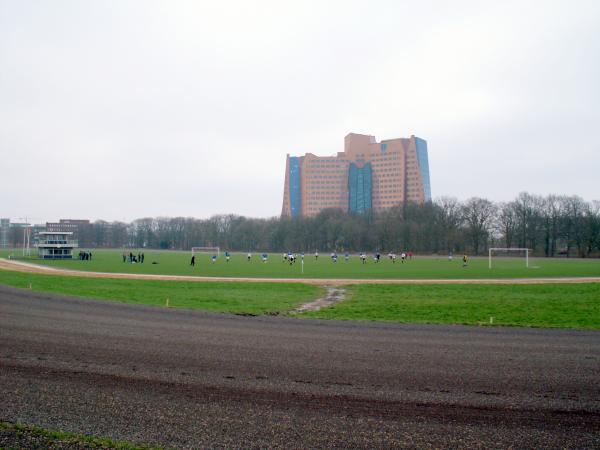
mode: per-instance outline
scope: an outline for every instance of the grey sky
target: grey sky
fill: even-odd
[[[416,135],[428,141],[433,196],[483,196],[496,201],[512,199],[519,192],[577,194],[588,200],[599,199],[600,141],[600,1],[474,1],[470,2],[422,1],[294,1],[56,1],[0,0],[0,217],[34,216],[40,221],[73,218],[128,220],[146,216],[208,216],[218,213],[234,213],[257,217],[280,214],[286,153],[328,155],[343,150],[343,137],[349,132],[374,134],[379,140]]]

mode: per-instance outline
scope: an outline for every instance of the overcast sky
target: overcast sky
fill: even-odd
[[[415,135],[428,140],[432,196],[483,197],[496,201],[510,200],[522,191],[579,195],[588,200],[600,199],[600,3],[596,1],[289,1],[58,1],[0,0],[0,217],[34,217],[34,222],[67,218],[126,220],[150,216],[190,216],[202,218],[221,212],[258,217],[280,215],[286,153],[331,155],[343,150],[343,137],[350,132],[373,134],[379,140]]]

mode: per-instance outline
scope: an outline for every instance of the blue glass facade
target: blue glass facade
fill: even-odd
[[[290,206],[290,212],[292,217],[300,216],[301,211],[301,188],[300,165],[300,157],[289,157],[289,184]]]
[[[360,168],[352,162],[349,167],[348,178],[349,206],[349,212],[362,214],[371,210],[372,208],[372,167],[370,163],[365,164],[365,166]]]
[[[420,138],[415,137],[417,157],[423,183],[425,201],[431,201],[431,191],[428,158],[427,142]]]

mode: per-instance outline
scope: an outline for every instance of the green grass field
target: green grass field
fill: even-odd
[[[122,263],[122,251],[112,250],[95,250],[91,261],[67,260],[63,261],[39,260],[32,258],[31,262],[59,268],[115,273],[122,272],[132,273],[234,277],[303,278],[390,279],[456,279],[568,277],[587,276],[600,276],[600,259],[559,259],[531,258],[530,267],[526,269],[524,259],[514,258],[495,259],[493,269],[489,270],[487,258],[471,258],[467,267],[463,267],[459,257],[451,261],[444,257],[417,257],[403,264],[398,259],[394,265],[386,256],[382,256],[382,261],[376,265],[370,257],[364,266],[356,255],[351,256],[350,261],[345,263],[342,254],[335,265],[325,253],[316,261],[312,255],[305,257],[303,274],[300,261],[292,266],[282,262],[282,254],[270,254],[268,263],[262,263],[258,254],[253,254],[251,262],[246,261],[246,254],[234,254],[228,264],[222,256],[214,265],[210,261],[210,254],[198,255],[195,268],[190,266],[190,252],[145,250],[145,264]],[[10,252],[1,251],[0,256],[6,257]],[[18,256],[20,251],[11,252]]]
[[[117,441],[112,439],[48,429],[32,425],[28,425],[5,422],[0,422],[0,441],[11,442],[11,448],[76,448],[112,450],[159,450],[162,448],[141,444],[135,444],[123,441]]]
[[[320,311],[305,313],[305,317],[345,320],[367,320],[412,323],[483,325],[593,329],[600,329],[600,284],[596,283],[581,284],[495,285],[359,285],[351,287],[351,298]]]
[[[293,315],[300,317],[347,320],[366,320],[411,323],[489,325],[491,316],[494,322],[490,325],[594,329],[600,329],[600,283],[582,284],[490,285],[353,285],[347,287],[347,299],[321,311]],[[0,270],[0,284],[41,291],[161,307],[165,307],[167,297],[171,307],[241,314],[288,314],[300,304],[310,301],[323,295],[323,288],[299,283],[283,283],[197,282],[134,280],[53,276]]]
[[[168,298],[170,307],[193,309],[240,314],[263,314],[284,313],[296,308],[300,304],[322,296],[323,288],[299,283],[262,283],[210,282],[206,283],[175,281],[133,280],[99,278],[67,277],[24,273],[0,270],[0,284],[29,289],[30,285],[32,290],[130,303],[165,307]]]

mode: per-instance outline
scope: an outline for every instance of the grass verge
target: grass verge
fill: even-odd
[[[0,284],[23,288],[29,288],[38,291],[131,303],[166,307],[167,299],[170,307],[194,309],[241,314],[280,314],[294,309],[300,304],[319,297],[323,288],[299,283],[277,283],[208,282],[204,283],[179,281],[133,280],[101,278],[66,277],[14,272],[0,270]]]
[[[303,313],[295,316],[343,320],[364,320],[411,323],[484,325],[588,329],[600,329],[600,283],[581,284],[489,285],[355,285],[347,287],[347,299],[321,311]],[[0,284],[46,292],[165,307],[168,298],[170,307],[195,309],[238,314],[286,314],[302,304],[323,295],[323,289],[316,286],[294,283],[187,282],[179,281],[129,280],[101,278],[66,277],[14,272],[0,270]]]
[[[344,320],[366,320],[408,323],[485,325],[589,329],[600,329],[600,283],[583,284],[496,285],[360,285],[347,287],[351,298],[320,311],[305,313],[303,317]]]
[[[131,450],[157,450],[161,448],[144,445],[139,445],[121,441],[116,441],[105,438],[100,438],[79,434],[49,430],[36,426],[17,424],[5,422],[0,422],[0,448],[14,448],[75,449],[98,449]]]

